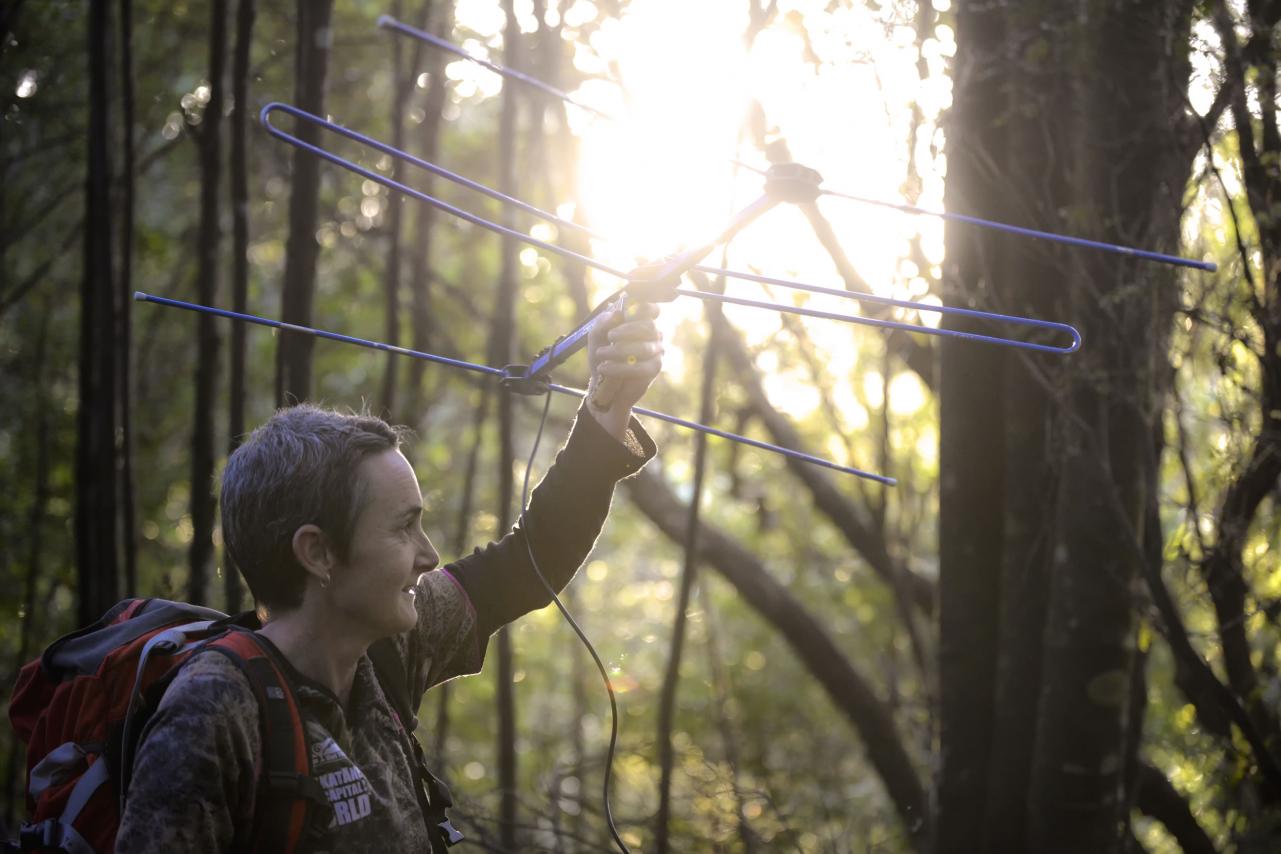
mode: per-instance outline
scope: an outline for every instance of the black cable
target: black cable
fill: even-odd
[[[603,801],[605,819],[613,839],[623,854],[631,854],[630,850],[622,840],[614,823],[610,803],[610,784],[618,731],[618,711],[615,693],[604,665],[589,639],[559,598],[556,591],[541,572],[533,552],[531,531],[526,514],[530,474],[546,423],[552,394],[548,390],[545,394],[545,403],[538,429],[524,474],[521,502],[521,517],[527,549],[531,564],[537,576],[551,596],[552,600],[589,652],[603,680],[609,696],[611,712],[611,731],[604,772]]]

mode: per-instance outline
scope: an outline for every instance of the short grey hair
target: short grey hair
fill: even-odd
[[[315,524],[329,536],[340,558],[347,559],[356,521],[364,502],[366,486],[357,475],[357,468],[366,457],[385,451],[398,449],[407,431],[368,414],[346,414],[307,403],[278,410],[270,419],[254,430],[229,458],[223,474],[220,500],[223,536],[227,552],[241,572],[258,603],[273,612],[286,611],[301,605],[307,575],[293,553],[293,536],[301,525]]]

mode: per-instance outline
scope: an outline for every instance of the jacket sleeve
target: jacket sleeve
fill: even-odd
[[[529,554],[531,547],[539,569],[557,592],[566,585],[592,549],[607,516],[616,482],[637,472],[655,454],[654,442],[634,418],[624,443],[607,433],[590,414],[580,409],[569,437],[542,481],[533,491],[525,514],[503,538],[419,579],[417,600],[419,623],[406,639],[413,700],[417,703],[428,688],[455,676],[480,672],[489,636],[500,627],[552,601],[536,573]]]
[[[247,678],[220,654],[199,655],[183,667],[165,693],[157,711],[144,729],[134,763],[132,778],[116,844],[117,854],[170,854],[181,851],[190,854],[221,854],[232,850],[238,824],[249,820],[252,813],[255,778],[255,757],[260,749],[257,705]]]

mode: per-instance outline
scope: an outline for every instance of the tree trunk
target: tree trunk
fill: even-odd
[[[986,787],[985,850],[994,854],[1022,848],[1026,829],[1026,799],[1040,695],[1043,641],[1056,517],[1055,503],[1046,497],[1057,494],[1060,440],[1051,427],[1057,423],[1054,389],[1045,385],[1063,363],[1057,356],[1013,357],[1007,352],[999,354],[1005,373],[1002,422],[1006,439],[1002,512],[1004,519],[1000,554],[998,643],[991,724],[993,734]],[[1007,217],[1044,230],[1060,230],[1058,200],[1064,198],[1067,176],[1065,168],[1044,169],[1044,164],[1068,164],[1074,117],[1065,91],[1074,59],[1060,34],[1075,11],[1070,5],[1041,2],[1012,7],[1006,12],[1004,54],[993,64],[1004,97],[1007,170],[1003,176],[989,175],[992,188],[1006,187]],[[1002,301],[984,307],[1032,317],[1062,317],[1066,311],[1056,295],[1067,292],[1071,252],[1049,244],[1006,238],[991,251],[1002,253]],[[970,239],[985,239],[971,230]]]
[[[939,677],[939,763],[936,782],[936,852],[971,852],[982,837],[993,736],[992,725],[1003,527],[1005,442],[1002,432],[991,423],[991,413],[1002,411],[1005,402],[1003,352],[947,337],[940,344]],[[1002,7],[969,0],[956,5],[957,49],[952,116],[948,126],[948,176],[944,202],[950,211],[1000,219],[1002,193],[990,165],[1005,160],[1005,140],[1000,128],[1005,118],[1001,53],[1006,37]],[[980,241],[970,227],[948,224],[945,231],[946,255],[943,271],[943,302],[949,305],[992,308],[1004,275],[1000,247],[995,241]],[[946,328],[970,329],[974,322],[944,319]]]
[[[463,476],[463,488],[451,544],[451,553],[458,555],[464,554],[467,546],[474,503],[476,480],[485,422],[487,418],[492,385],[486,384],[482,388],[480,400],[476,408],[471,427],[473,442],[468,454]],[[435,749],[432,759],[443,769],[446,763],[446,749],[450,719],[450,682],[438,687],[438,703],[433,735]]]
[[[499,727],[497,748],[500,792],[500,842],[507,850],[518,850],[517,819],[518,786],[516,744],[516,710],[514,684],[514,654],[508,627],[497,632],[498,669],[496,674]],[[502,365],[510,363],[515,335],[514,306],[518,274],[517,244],[514,239],[504,236],[501,242],[501,266],[491,345],[491,364]],[[511,526],[511,506],[514,494],[513,401],[510,394],[500,392],[498,400],[499,432],[499,531],[505,531]],[[499,135],[499,192],[516,197],[516,88],[509,83],[502,90]],[[504,65],[516,67],[519,29],[511,0],[502,0],[506,21],[504,36]],[[511,229],[515,224],[511,207],[504,206],[501,223]]]
[[[232,235],[232,310],[244,314],[248,309],[249,264],[248,259],[248,210],[247,117],[249,113],[248,88],[253,27],[256,14],[255,0],[238,0],[236,19],[236,32],[231,83],[233,107],[230,117],[230,175]],[[248,323],[233,323],[230,328],[231,339],[228,416],[228,455],[239,446],[245,433],[246,368]],[[243,590],[238,569],[230,552],[223,550],[225,609],[231,614],[243,609]]]
[[[195,375],[191,483],[191,509],[193,536],[189,551],[189,601],[198,605],[206,603],[214,553],[213,539],[216,505],[214,490],[215,445],[214,426],[219,340],[217,329],[218,319],[206,313],[196,315],[197,359]],[[221,133],[226,42],[226,0],[212,0],[209,50],[209,74],[210,96],[199,125],[192,127],[200,152],[201,193],[197,257],[197,301],[206,305],[216,304],[218,254],[221,235],[219,196],[221,187]]]
[[[1117,851],[1126,843],[1125,770],[1137,737],[1128,707],[1133,679],[1132,601],[1154,456],[1149,446],[1165,374],[1160,368],[1176,286],[1170,273],[1106,256],[989,236],[949,225],[945,302],[1032,316],[1070,317],[1083,327],[1084,350],[1060,362],[945,341],[942,351],[941,415],[940,586],[941,767],[938,780],[938,850]],[[1060,231],[1063,211],[1078,212],[1073,232],[1094,228],[1100,239],[1147,246],[1174,246],[1189,162],[1178,145],[1187,67],[1167,46],[1187,44],[1190,8],[1162,9],[1129,1],[1100,10],[1043,3],[999,7],[975,2],[958,5],[956,85],[949,139],[948,207]]]
[[[130,354],[132,343],[131,317],[134,215],[135,210],[134,80],[132,50],[133,25],[131,0],[120,0],[121,121],[122,151],[120,250],[120,281],[117,289],[116,380],[118,391],[120,428],[119,443],[121,526],[125,595],[135,595],[137,587],[137,530],[133,475],[132,392]]]
[[[540,99],[525,102],[532,115],[527,133],[535,139],[543,140],[548,118],[555,118],[553,143],[540,145],[536,156],[527,160],[541,164],[531,177],[541,176],[544,198],[568,198],[573,206],[573,222],[586,223],[581,196],[578,152],[580,139],[570,131],[566,103],[558,99]],[[577,796],[581,801],[587,756],[584,722],[590,710],[589,692],[594,686],[596,675],[579,651],[577,637],[567,637],[564,642],[571,688],[570,715],[567,727],[570,733],[569,757],[563,762],[579,785]],[[546,25],[545,0],[535,0],[535,13],[543,23],[537,33],[537,77],[558,88],[566,88],[562,79],[565,68],[572,67],[572,42],[563,39],[563,18],[554,26]],[[555,828],[559,833],[563,820],[568,852],[589,850],[583,841],[586,811],[579,809],[567,815],[560,805],[564,792],[563,782],[559,777],[553,808]],[[568,258],[558,262],[576,317],[585,317],[589,311],[585,265]],[[579,231],[563,227],[557,234],[557,244],[580,254],[591,255],[590,241]],[[579,613],[582,593],[578,587],[571,584],[560,595],[570,614]]]
[[[712,598],[706,585],[701,585],[698,590],[706,637],[705,649],[711,674],[717,722],[726,761],[730,768],[736,817],[744,854],[754,854],[762,848],[762,841],[752,827],[746,814],[740,777],[740,770],[742,765],[735,726],[736,716],[731,713],[731,699],[733,691],[729,673],[725,666]]]
[[[1063,463],[1044,653],[1042,690],[1028,798],[1028,847],[1044,852],[1120,851],[1126,840],[1125,758],[1131,738],[1128,707],[1135,656],[1132,606],[1155,461],[1150,447],[1167,381],[1168,330],[1177,300],[1177,278],[1170,269],[1082,253],[1070,289],[1072,315],[1088,345],[1070,362]],[[1166,249],[1178,246],[1180,205],[1192,163],[1172,140],[1183,128],[1189,68],[1183,47],[1190,37],[1192,2],[1155,5],[1131,0],[1090,9],[1091,15],[1077,18],[1080,66],[1094,73],[1075,79],[1074,197],[1064,199],[1101,239]]]
[[[282,301],[281,320],[310,327],[312,320],[318,248],[316,237],[320,159],[300,149],[293,151],[289,222]],[[295,104],[301,109],[320,116],[324,115],[324,94],[328,60],[332,41],[330,23],[333,0],[300,0],[297,4],[297,40],[295,74]],[[276,392],[277,405],[310,399],[313,341],[312,336],[283,333],[278,337]],[[320,130],[315,124],[299,120],[294,134],[305,143],[317,144]]]
[[[687,615],[696,580],[700,508],[707,462],[707,434],[700,432],[696,437],[695,465],[692,500],[689,507],[683,544],[684,556],[682,573],[674,620],[668,661],[660,696],[657,738],[660,764],[659,805],[655,823],[655,850],[661,854],[669,851],[669,824],[671,812],[671,790],[675,753],[673,739],[682,655],[685,641]],[[699,422],[711,423],[714,411],[718,354],[718,325],[711,322],[712,316],[720,314],[718,305],[708,301],[706,309],[712,333],[703,357]],[[722,277],[716,290],[723,293],[725,283]]]
[[[422,351],[432,350],[434,320],[431,311],[431,290],[430,251],[433,244],[433,224],[435,220],[435,207],[421,203],[417,208],[414,249],[410,257],[410,285],[411,337],[413,348]],[[430,162],[436,162],[439,156],[439,142],[442,114],[447,93],[444,51],[432,50],[426,53],[427,92],[424,104],[425,117],[417,133],[420,157]],[[410,418],[421,419],[425,394],[423,390],[426,362],[415,360],[408,365],[405,411]],[[427,2],[423,10],[424,27],[441,36],[448,38],[453,26],[453,3]],[[421,185],[426,193],[432,193],[434,181],[428,174]],[[432,27],[426,27],[427,19],[432,19]],[[413,66],[416,70],[420,65],[416,59]]]
[[[0,8],[0,44],[6,43],[9,33],[14,29],[19,11],[23,4],[24,0],[11,0]]]
[[[108,57],[109,27],[107,4],[91,2],[87,32],[89,68],[89,114],[81,310],[77,428],[75,525],[77,562],[78,624],[87,626],[119,599],[116,437],[116,354],[111,339],[116,326],[111,243],[109,133]]]
[[[386,221],[387,245],[386,268],[384,278],[385,326],[383,341],[393,346],[399,346],[401,321],[400,287],[402,220],[405,198],[398,191],[388,194],[388,208]],[[416,79],[416,66],[412,64],[406,69],[402,56],[403,39],[393,36],[391,40],[392,55],[391,60],[393,96],[390,107],[391,145],[398,150],[404,150],[404,113]],[[403,356],[388,352],[381,386],[379,409],[381,416],[390,418],[395,410],[399,367]],[[404,183],[404,162],[398,158],[392,158],[392,180]],[[403,14],[402,0],[396,0],[392,7],[392,16],[400,20]]]

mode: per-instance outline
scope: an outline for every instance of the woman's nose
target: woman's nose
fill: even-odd
[[[420,571],[429,571],[437,566],[439,562],[439,555],[428,537],[424,534],[422,541],[422,546],[419,551],[418,556]]]

